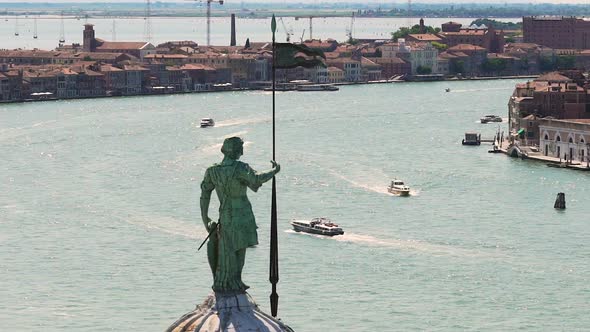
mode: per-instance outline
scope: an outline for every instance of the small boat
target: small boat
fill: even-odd
[[[491,122],[501,122],[503,121],[502,118],[496,115],[485,115],[484,117],[480,118],[480,122],[483,124]]]
[[[410,192],[410,188],[406,185],[405,185],[403,181],[396,179],[394,179],[388,187],[388,192],[394,194],[401,196],[409,196]]]
[[[297,86],[297,91],[338,91],[339,89],[338,87],[331,84],[303,84]]]
[[[215,125],[214,120],[211,118],[202,118],[200,124],[200,126],[201,128],[212,127]]]
[[[341,227],[337,224],[331,221],[330,219],[321,217],[322,218],[313,218],[311,221],[297,220],[292,221],[291,224],[296,232],[304,232],[314,234],[330,236],[340,235],[345,234]]]
[[[449,92],[452,90],[450,88],[446,88],[445,91],[445,92]]]

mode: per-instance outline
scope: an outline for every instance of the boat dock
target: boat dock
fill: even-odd
[[[532,160],[546,163],[548,167],[566,168],[583,171],[590,171],[590,164],[586,163],[581,163],[576,161],[570,162],[563,159],[544,155],[532,147],[524,146],[523,147],[510,145],[507,141],[501,141],[498,145],[494,145],[494,150],[488,152],[497,152],[514,157],[519,157],[523,159],[530,159]]]

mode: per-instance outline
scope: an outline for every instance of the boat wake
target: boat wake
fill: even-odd
[[[462,89],[458,90],[452,89],[448,92],[452,93],[462,93],[475,92],[484,91],[503,90],[511,90],[514,88],[507,88],[501,87],[503,88],[494,88],[476,89]]]
[[[241,125],[260,123],[269,122],[271,121],[271,118],[265,117],[260,117],[260,118],[238,119],[230,119],[222,121],[216,122],[215,127],[225,127]]]
[[[497,257],[497,255],[482,252],[475,250],[471,250],[449,245],[434,244],[422,241],[414,240],[386,239],[377,238],[369,235],[356,234],[352,233],[346,233],[343,235],[329,237],[325,236],[301,232],[297,232],[293,230],[287,230],[286,233],[299,234],[326,240],[334,240],[340,242],[350,243],[375,247],[392,248],[405,251],[409,251],[420,252],[435,255],[440,255],[464,257]]]
[[[216,144],[205,146],[199,149],[200,152],[206,154],[219,154],[222,146],[222,143],[216,143]],[[239,132],[224,136],[220,141],[222,141],[226,138],[245,135],[248,131],[242,131],[244,132]],[[249,145],[253,143],[249,141],[245,141],[244,143],[244,147],[248,146]]]
[[[347,177],[342,174],[330,169],[329,173],[335,177],[340,179],[354,186],[355,187],[374,192],[382,194],[389,194],[386,188],[386,185],[378,184],[374,184],[364,183],[351,179]],[[388,183],[386,181],[382,183]]]
[[[171,217],[151,216],[113,216],[114,218],[126,223],[143,228],[149,231],[155,231],[168,234],[196,240],[205,238],[207,234],[203,231],[199,231],[195,224],[185,222]]]

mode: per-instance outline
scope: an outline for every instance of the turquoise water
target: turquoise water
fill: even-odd
[[[484,113],[506,116],[507,102],[516,80],[346,86],[333,93],[277,93],[277,158],[283,167],[278,177],[278,194],[281,280],[279,316],[297,331],[460,331],[583,331],[590,327],[590,260],[588,213],[590,176],[583,172],[549,168],[543,164],[487,153],[489,146],[465,147],[460,144],[464,131],[475,130],[491,138],[498,125],[476,123]],[[219,148],[224,137],[239,135],[246,141],[244,160],[257,170],[271,167],[271,94],[264,92],[238,92],[0,105],[0,153],[3,167],[0,172],[0,331],[123,331],[129,328],[140,331],[161,331],[207,296],[212,281],[204,252],[195,252],[205,234],[198,209],[199,185],[206,167],[221,159]],[[269,311],[268,257],[270,185],[250,194],[259,226],[260,246],[248,251],[244,280],[252,287],[250,292],[264,310]],[[341,224],[347,233],[343,237],[326,238],[290,232],[290,219],[328,216]],[[413,197],[391,197],[384,189],[394,176],[403,179],[413,188]],[[565,191],[568,208],[564,213],[553,210],[556,193]],[[215,128],[199,129],[199,119],[210,116],[218,122]]]

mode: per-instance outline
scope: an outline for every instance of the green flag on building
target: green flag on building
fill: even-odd
[[[302,44],[280,43],[275,43],[275,68],[293,68],[301,66],[301,67],[310,68],[317,66],[326,67],[324,60],[325,60],[325,55],[320,49],[310,48]]]

